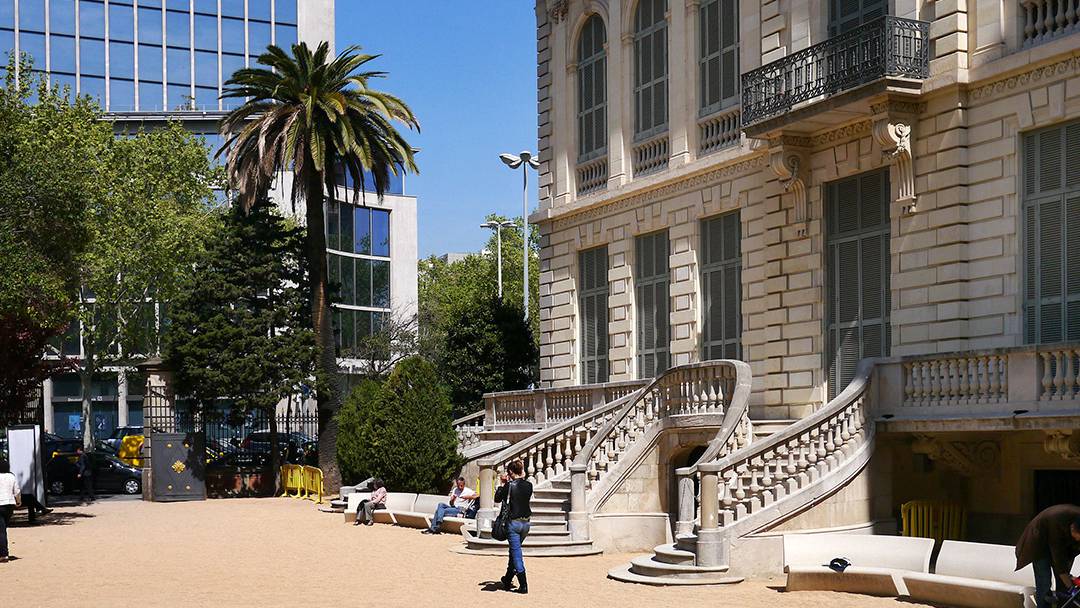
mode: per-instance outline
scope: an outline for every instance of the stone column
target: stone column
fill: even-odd
[[[543,391],[536,391],[533,396],[534,404],[533,406],[534,410],[533,415],[534,421],[539,427],[543,427],[547,426],[547,408],[546,393]]]
[[[496,515],[494,503],[495,462],[488,460],[484,460],[479,462],[480,472],[480,486],[479,493],[480,505],[476,517],[477,535],[490,532],[491,525]]]
[[[127,426],[129,420],[128,399],[129,387],[128,389],[127,371],[122,368],[117,373],[117,389],[118,427]]]
[[[676,167],[690,161],[688,126],[691,120],[688,105],[688,90],[692,82],[691,74],[696,74],[696,70],[690,71],[684,68],[690,65],[687,61],[687,47],[693,42],[687,30],[687,13],[690,9],[688,4],[685,10],[669,9],[666,16],[668,21],[668,125],[670,148],[670,167]]]
[[[676,527],[676,535],[682,535],[691,534],[693,531],[694,521],[696,517],[696,498],[694,490],[694,477],[689,474],[689,467],[678,469],[676,473],[678,480],[678,515]]]
[[[724,565],[726,561],[726,546],[719,526],[718,465],[702,465],[699,469],[701,476],[701,489],[700,526],[696,548],[696,566],[717,566]]]
[[[625,78],[627,71],[624,65],[632,62],[631,47],[623,42],[622,25],[622,3],[609,3],[609,17],[607,23],[607,40],[605,44],[606,60],[608,136],[608,189],[620,186],[629,178],[630,168],[629,157],[626,153],[627,132],[625,128],[626,121],[632,121],[632,113],[627,112],[627,104],[629,85]]]
[[[589,524],[587,508],[586,487],[586,475],[587,465],[574,463],[570,465],[571,479],[571,507],[568,519],[569,532],[572,540],[589,540]]]
[[[54,420],[55,416],[53,402],[53,382],[52,378],[46,378],[42,384],[43,414],[44,432],[54,433]]]

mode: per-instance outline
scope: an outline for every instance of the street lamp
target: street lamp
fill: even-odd
[[[529,151],[522,151],[517,156],[506,153],[500,154],[501,161],[512,169],[522,168],[523,180],[523,291],[524,320],[528,321],[529,317],[529,241],[528,218],[528,168],[538,169],[539,163]]]
[[[503,296],[502,265],[501,240],[501,229],[515,226],[514,222],[508,221],[497,221],[491,220],[480,225],[481,228],[490,228],[496,230],[497,240],[497,272],[498,296],[501,300]]]

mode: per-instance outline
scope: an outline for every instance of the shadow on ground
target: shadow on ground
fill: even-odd
[[[22,528],[55,525],[71,525],[77,520],[93,518],[95,515],[88,513],[54,509],[51,513],[38,515],[34,523],[30,523],[25,513],[22,513],[21,517],[17,514],[9,523],[9,527],[14,528]]]

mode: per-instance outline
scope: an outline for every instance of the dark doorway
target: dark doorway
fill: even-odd
[[[1080,504],[1080,470],[1036,470],[1034,478],[1034,513],[1038,513],[1051,506],[1058,504]]]

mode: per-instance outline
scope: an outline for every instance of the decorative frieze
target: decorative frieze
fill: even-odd
[[[1080,71],[1080,56],[1074,56],[1055,63],[1042,66],[974,88],[970,91],[970,100],[978,100],[1020,88],[1022,89],[1030,83],[1036,83],[1042,80],[1071,75]]]
[[[548,12],[549,18],[552,23],[559,23],[567,17],[569,5],[569,0],[555,0],[550,6]]]
[[[1066,430],[1062,431],[1048,431],[1044,439],[1043,446],[1045,451],[1049,454],[1071,461],[1080,461],[1080,435],[1071,430]]]
[[[993,440],[977,441],[952,441],[928,435],[917,435],[912,445],[912,451],[917,454],[924,454],[930,459],[958,472],[967,477],[973,477],[995,473],[999,468],[999,464],[1001,448],[998,442]]]

